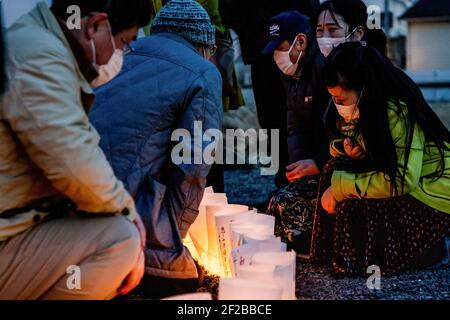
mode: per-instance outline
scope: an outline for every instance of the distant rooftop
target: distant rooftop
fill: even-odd
[[[401,19],[426,18],[450,17],[450,0],[420,0],[406,11],[400,18]]]

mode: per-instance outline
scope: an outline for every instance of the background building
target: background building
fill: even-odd
[[[420,0],[402,15],[401,19],[407,22],[408,26],[407,47],[406,45],[407,59],[407,70],[411,77],[422,87],[427,100],[435,102],[450,102],[450,96],[450,0]]]
[[[413,5],[416,0],[363,0],[368,7],[372,5],[378,6],[381,10],[380,20],[382,28],[384,29],[388,37],[388,55],[396,65],[404,69],[406,65],[406,40],[408,33],[408,25],[406,21],[399,19],[404,12]],[[384,12],[388,12],[386,17]]]

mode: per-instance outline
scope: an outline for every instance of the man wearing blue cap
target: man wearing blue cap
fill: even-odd
[[[286,11],[274,17],[271,21],[269,29],[269,35],[270,41],[263,51],[262,54],[274,54],[274,59],[280,69],[285,75],[292,76],[296,75],[297,71],[301,69],[297,67],[302,56],[307,47],[308,42],[307,35],[311,35],[310,19],[307,17],[295,11]]]
[[[319,172],[329,159],[329,143],[322,120],[329,99],[325,88],[321,83],[320,72],[324,59],[318,48],[310,23],[310,19],[296,11],[286,11],[272,18],[268,29],[270,41],[262,53],[272,55],[278,67],[284,75],[284,80],[287,99],[287,117],[288,145],[290,165],[286,166],[286,177],[292,183],[281,190],[273,197],[267,211],[278,219],[277,228],[279,234],[295,250],[307,254],[314,207],[312,201],[316,196]]]
[[[286,141],[286,98],[279,71],[271,56],[260,54],[267,43],[267,27],[272,17],[287,10],[296,10],[310,17],[314,17],[320,4],[319,0],[285,0],[281,1],[267,0],[250,1],[246,0],[220,0],[221,17],[224,24],[238,34],[243,62],[251,67],[252,86],[256,105],[258,121],[263,129],[273,130],[277,128],[284,142]],[[279,155],[280,169],[275,176],[274,181],[278,188],[285,186],[288,182],[285,176],[284,167],[288,162],[288,152],[287,143],[281,143]],[[258,209],[264,212],[267,208],[268,201],[257,205]]]

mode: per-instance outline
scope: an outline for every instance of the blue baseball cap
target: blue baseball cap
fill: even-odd
[[[269,25],[269,37],[270,41],[267,45],[262,52],[262,54],[268,54],[273,53],[276,49],[282,42],[286,40],[290,42],[300,33],[306,33],[311,32],[310,20],[308,16],[303,15],[296,11],[292,10],[290,11],[286,11],[272,18]]]

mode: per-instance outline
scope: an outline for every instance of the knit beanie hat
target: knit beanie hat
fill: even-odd
[[[170,0],[159,12],[155,18],[151,26],[151,33],[158,33],[165,32],[178,34],[194,44],[207,45],[215,45],[215,34],[216,30],[211,21],[207,13],[200,4],[199,4],[194,0]]]

